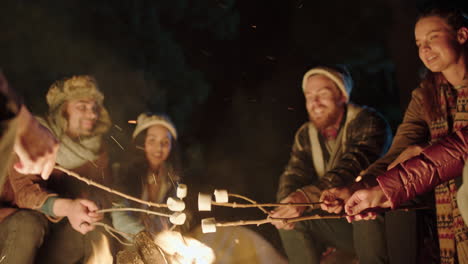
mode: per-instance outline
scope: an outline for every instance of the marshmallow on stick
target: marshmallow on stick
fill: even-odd
[[[172,214],[169,219],[172,224],[177,225],[183,225],[185,223],[186,219],[186,213],[176,212]]]
[[[212,198],[211,194],[209,194],[199,193],[198,198],[198,203],[199,211],[211,211]]]
[[[184,210],[185,208],[185,203],[183,200],[176,198],[169,197],[167,200],[167,204],[168,208],[172,211],[179,212]]]
[[[215,197],[215,201],[218,203],[227,203],[229,201],[229,197],[228,192],[227,190],[217,189],[215,189],[214,193]]]
[[[206,219],[202,219],[201,226],[202,224],[202,232],[205,233],[212,233],[216,232],[216,222],[215,218],[204,218]]]
[[[186,197],[187,195],[188,190],[187,185],[183,184],[179,184],[177,188],[176,195],[178,198],[182,199]]]

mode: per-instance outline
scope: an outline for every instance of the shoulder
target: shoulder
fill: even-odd
[[[411,99],[413,100],[417,100],[422,101],[423,96],[425,88],[424,87],[421,83],[420,85],[413,90],[411,94],[412,95]]]
[[[305,146],[309,145],[309,127],[311,123],[309,122],[305,122],[305,123],[301,125],[299,129],[296,131],[294,141],[294,146],[300,150],[304,149]]]
[[[306,123],[302,124],[296,132],[295,135],[295,140],[298,141],[302,141],[305,139],[303,138],[308,139],[309,135],[309,128],[311,124],[310,122],[304,122]]]
[[[361,106],[353,105],[352,107],[360,109],[359,110],[354,119],[350,121],[349,129],[360,130],[365,128],[382,129],[391,129],[387,121],[384,116],[375,109],[371,107],[367,106]]]
[[[359,106],[354,104],[350,104],[348,108],[349,108],[349,110],[355,109],[353,110],[358,112],[357,113],[354,118],[353,121],[362,122],[366,122],[366,120],[371,121],[375,121],[373,120],[384,122],[386,121],[383,115],[373,108],[368,106]]]

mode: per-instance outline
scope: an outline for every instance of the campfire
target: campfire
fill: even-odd
[[[109,247],[109,243],[107,238],[105,235],[101,235],[101,239],[96,243],[92,242],[92,254],[90,258],[88,260],[86,264],[112,264],[113,262],[113,258],[110,251]]]
[[[172,231],[164,231],[160,233],[153,239],[151,234],[143,231],[136,235],[134,241],[134,245],[131,247],[118,253],[117,258],[117,264],[144,264],[157,263],[180,264],[210,264],[214,262],[215,256],[212,249],[195,239],[181,235],[181,233]]]
[[[213,263],[215,259],[214,250],[197,240],[173,231],[175,226],[184,224],[187,216],[182,211],[186,208],[183,200],[187,194],[187,185],[179,184],[175,198],[170,197],[165,204],[155,203],[139,199],[125,194],[85,178],[69,170],[56,166],[55,168],[64,172],[70,176],[111,193],[150,207],[161,208],[166,208],[172,211],[172,214],[137,208],[128,208],[118,207],[102,209],[97,212],[102,213],[107,213],[115,211],[133,211],[167,217],[174,226],[167,231],[162,232],[154,236],[146,231],[134,235],[121,232],[103,223],[93,223],[105,228],[105,230],[122,244],[126,246],[124,250],[117,253],[116,260],[117,264],[136,264],[159,263],[182,264],[186,263],[205,264]],[[340,218],[344,216],[312,216],[287,219],[278,219],[269,217],[269,212],[263,207],[294,206],[315,206],[320,203],[295,204],[291,203],[274,203],[260,204],[251,199],[241,195],[229,193],[225,190],[214,190],[215,201],[212,200],[212,195],[199,194],[199,211],[210,211],[212,206],[222,206],[236,208],[243,208],[256,207],[268,216],[264,219],[247,221],[241,220],[233,222],[219,222],[212,218],[202,220],[201,226],[203,233],[216,232],[216,227],[237,226],[270,223],[275,221],[294,222],[314,219],[333,218]],[[104,263],[114,263],[109,248],[108,240],[103,236],[100,242],[93,246],[93,255],[86,264]],[[249,202],[247,203],[229,203],[229,196]],[[118,236],[130,239],[130,243],[121,240]]]

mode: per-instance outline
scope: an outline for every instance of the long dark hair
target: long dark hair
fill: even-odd
[[[421,85],[423,93],[424,109],[430,119],[434,120],[442,115],[440,107],[433,107],[439,104],[438,100],[439,100],[441,91],[437,88],[442,84],[448,82],[441,72],[432,72],[426,69],[421,81]],[[441,18],[452,28],[455,33],[462,27],[468,27],[468,16],[461,9],[450,7],[431,7],[421,12],[416,21],[423,19],[421,18],[433,17],[437,17]],[[468,47],[467,43],[465,44],[465,51]]]
[[[167,159],[163,163],[165,167],[168,171],[166,172],[170,173],[169,177],[175,182],[181,181],[182,175],[180,155],[180,150],[177,141],[174,137],[171,137],[171,150]],[[142,165],[147,169],[149,167],[148,162],[145,155],[144,148],[144,144],[148,129],[147,127],[146,129],[139,133],[134,140],[134,144],[135,148],[134,153],[134,163],[140,163],[144,160],[145,161]]]

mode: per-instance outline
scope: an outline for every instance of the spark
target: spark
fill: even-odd
[[[146,149],[144,147],[140,146],[136,146],[136,148],[144,151]]]
[[[255,29],[258,27],[255,25],[251,25],[252,28]]]
[[[124,150],[124,148],[113,136],[109,136],[112,138],[110,139],[113,139],[118,146],[123,150]]]
[[[128,123],[131,124],[137,124],[137,121],[135,120],[128,120]]]
[[[123,131],[122,128],[117,125],[113,125],[120,131]]]

